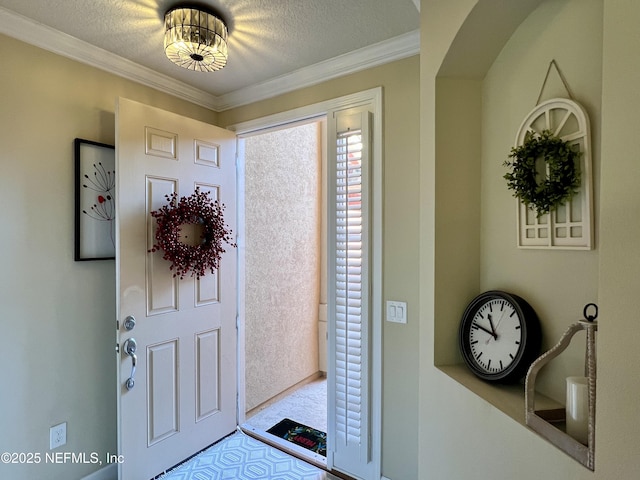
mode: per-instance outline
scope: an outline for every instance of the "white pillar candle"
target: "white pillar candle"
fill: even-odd
[[[587,445],[588,439],[588,419],[589,415],[588,398],[588,381],[587,377],[574,376],[567,377],[566,400],[566,432],[572,437],[583,444]]]

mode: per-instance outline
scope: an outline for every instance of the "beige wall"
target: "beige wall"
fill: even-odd
[[[418,230],[419,58],[414,57],[224,113],[217,114],[115,76],[0,35],[0,51],[5,67],[1,69],[0,136],[2,172],[0,179],[4,229],[0,244],[5,254],[0,296],[4,309],[1,319],[6,338],[1,351],[4,392],[0,397],[0,451],[48,452],[49,427],[65,420],[68,424],[66,451],[107,453],[116,451],[114,324],[115,273],[113,261],[73,262],[73,139],[77,137],[113,144],[115,131],[114,101],[118,95],[222,126],[380,86],[384,86],[385,204],[384,265],[385,298],[409,302],[409,322],[406,326],[384,323],[383,473],[392,480],[417,478],[418,398]],[[95,465],[17,466],[0,464],[0,476],[20,480],[36,478],[78,479],[100,467]]]
[[[599,428],[597,459],[603,469],[598,478],[632,478],[640,473],[640,460],[637,454],[640,449],[640,416],[637,411],[640,394],[640,358],[637,353],[640,340],[640,332],[637,327],[638,319],[637,299],[640,288],[638,277],[640,270],[640,215],[638,211],[639,185],[640,180],[639,157],[635,144],[640,108],[640,57],[628,54],[640,50],[640,39],[637,28],[640,17],[640,3],[633,1],[604,0],[603,82],[602,101],[602,125],[600,225],[600,274],[599,303],[602,314],[598,348],[599,360],[598,416]]]
[[[0,246],[4,273],[0,281],[1,322],[3,335],[0,363],[2,367],[2,391],[0,401],[0,452],[49,452],[49,427],[67,421],[67,445],[60,450],[74,452],[98,452],[101,457],[107,452],[116,452],[115,353],[115,269],[113,261],[73,262],[74,183],[73,139],[77,137],[113,144],[115,131],[114,105],[116,96],[123,96],[206,121],[216,119],[211,112],[106,73],[30,46],[0,35],[0,56],[5,64],[0,70],[0,196],[2,203]],[[101,466],[75,464],[45,465],[20,466],[0,464],[0,478],[23,480],[42,478],[65,480],[80,478]]]
[[[510,150],[521,122],[535,105],[550,61],[555,59],[567,81],[575,100],[585,108],[590,118],[593,151],[592,160],[595,196],[594,211],[598,212],[599,200],[602,67],[602,2],[598,0],[566,0],[544,3],[523,22],[496,59],[483,82],[481,187],[480,290],[496,288],[509,290],[528,300],[539,315],[544,334],[543,349],[552,348],[570,324],[581,318],[584,305],[598,300],[598,284],[599,236],[595,238],[596,248],[592,251],[526,250],[515,247],[515,201],[505,185],[503,160]],[[537,390],[565,403],[565,377],[584,373],[584,335],[580,335],[560,358],[543,370],[537,384]],[[568,95],[556,71],[552,70],[542,93],[541,101]],[[596,233],[599,217],[597,213],[594,217]]]
[[[321,174],[320,127],[318,122],[246,138],[245,143],[245,227],[246,231],[245,268],[245,305],[246,411],[250,410],[318,372],[318,322],[320,283]]]
[[[421,185],[422,202],[421,293],[420,452],[420,478],[569,479],[637,478],[640,418],[635,411],[640,388],[636,347],[638,340],[634,302],[637,290],[639,216],[633,214],[638,199],[637,156],[629,145],[640,97],[635,93],[640,74],[640,62],[626,54],[637,49],[640,41],[634,30],[640,11],[638,3],[589,0],[498,2],[479,0],[452,2],[422,0],[421,118],[422,122]],[[455,327],[468,296],[490,288],[513,289],[529,298],[542,318],[546,346],[555,341],[568,324],[580,317],[583,304],[595,300],[600,306],[595,472],[590,472],[523,425],[433,366],[461,361],[455,345]],[[556,58],[577,100],[587,108],[592,124],[595,176],[596,250],[589,252],[539,252],[515,250],[515,207],[508,191],[502,186],[502,164],[522,119],[534,105],[550,60]],[[572,352],[567,363],[548,374],[542,388],[553,396],[562,397],[563,376],[580,364],[580,352]],[[455,189],[463,192],[458,215],[449,203],[456,198],[450,190],[455,169],[458,173]],[[561,85],[553,78],[542,99],[564,94]],[[461,133],[454,133],[455,116],[465,111],[464,99],[468,100],[469,118],[460,118]],[[448,146],[458,134],[470,139],[472,147]],[[467,249],[455,258],[449,240]],[[478,224],[461,223],[465,216],[480,215]],[[453,161],[472,169],[466,175]],[[459,239],[460,229],[466,229],[467,238]]]

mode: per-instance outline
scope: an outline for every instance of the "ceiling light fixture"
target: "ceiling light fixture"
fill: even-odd
[[[227,27],[221,19],[210,13],[194,8],[186,8],[178,7],[165,12],[165,29],[164,46],[166,56],[174,63],[189,70],[210,72],[218,70],[225,66],[227,61]]]

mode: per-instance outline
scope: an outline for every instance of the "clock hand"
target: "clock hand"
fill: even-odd
[[[477,323],[474,323],[471,328],[475,327],[481,330],[482,330],[490,335],[495,338],[497,338],[497,337],[494,332],[493,332],[486,328],[482,326]]]
[[[497,333],[493,323],[491,314],[488,314],[488,319],[490,323],[491,329],[493,333],[493,337],[497,340]]]
[[[497,334],[497,330],[499,327],[504,317],[506,312],[504,310],[501,314],[500,318],[499,318],[494,331],[496,332],[496,336]]]

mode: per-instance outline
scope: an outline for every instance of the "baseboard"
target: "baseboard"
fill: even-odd
[[[381,479],[382,480],[392,480],[388,478],[389,477],[382,476]]]
[[[118,471],[117,464],[113,463],[87,476],[83,477],[83,480],[118,480]]]

